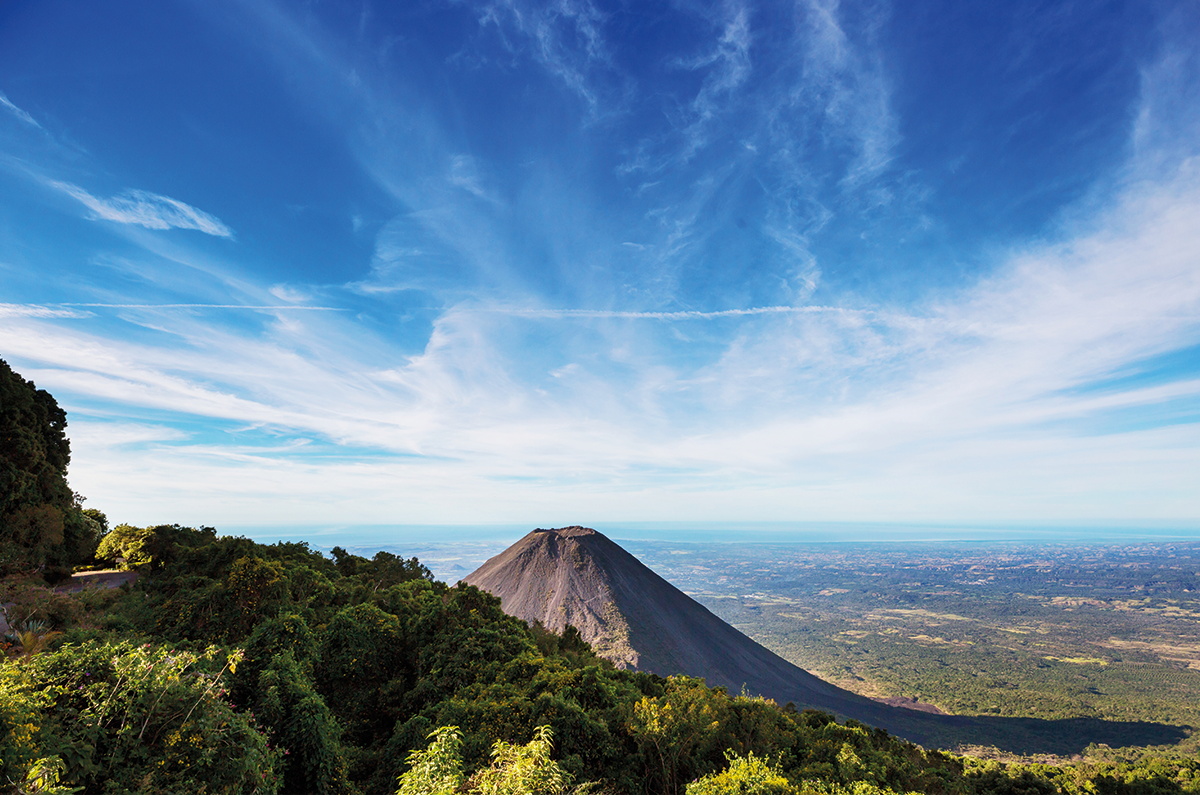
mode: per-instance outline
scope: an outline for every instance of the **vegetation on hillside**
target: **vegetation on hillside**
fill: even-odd
[[[49,642],[29,653],[15,642],[0,670],[0,779],[20,791],[31,772],[59,765],[60,783],[91,793],[140,792],[389,793],[411,784],[429,744],[454,729],[456,790],[486,792],[528,791],[518,782],[543,770],[547,791],[568,786],[618,793],[810,792],[871,794],[885,791],[956,795],[1023,791],[1133,793],[1200,791],[1200,765],[1186,760],[1143,762],[1102,769],[1008,767],[927,751],[864,725],[706,687],[700,680],[614,670],[569,631],[562,637],[506,616],[495,598],[472,587],[437,583],[418,561],[381,553],[368,560],[336,549],[332,559],[297,543],[260,544],[202,529],[166,525],[134,533],[153,549],[135,587],[67,595],[47,589],[32,579],[8,583],[8,600],[23,605]]]
[[[53,576],[68,573],[71,566],[90,558],[104,527],[80,507],[81,500],[69,487],[65,477],[71,454],[66,433],[66,413],[49,393],[17,374],[4,360],[0,359],[0,576],[27,569],[45,569]]]

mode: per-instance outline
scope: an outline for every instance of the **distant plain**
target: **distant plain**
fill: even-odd
[[[625,543],[632,553],[731,624],[790,661],[838,685],[867,696],[916,698],[952,714],[1048,718],[1089,717],[1123,721],[1146,720],[1200,728],[1200,541],[1159,540],[1112,543],[1052,542],[749,544]],[[1198,738],[1193,734],[1177,750],[1195,750]]]

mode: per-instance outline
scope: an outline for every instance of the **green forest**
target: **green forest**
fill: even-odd
[[[66,416],[51,397],[0,362],[3,503],[0,507],[0,570],[8,631],[0,664],[0,788],[15,793],[621,793],[629,794],[799,793],[853,795],[918,792],[933,795],[1153,794],[1200,792],[1200,761],[1183,757],[1142,756],[1054,765],[1003,763],[924,749],[854,721],[840,723],[831,715],[706,686],[701,680],[624,671],[597,657],[570,627],[561,636],[508,617],[497,599],[470,586],[439,583],[418,560],[381,552],[368,559],[335,548],[328,557],[302,543],[261,544],[207,527],[110,525],[104,513],[86,510],[67,484]],[[116,588],[69,588],[71,572],[114,567],[136,569],[136,582]]]

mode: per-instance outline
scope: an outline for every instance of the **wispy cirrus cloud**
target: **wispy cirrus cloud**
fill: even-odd
[[[196,485],[180,508],[224,522],[256,515],[255,499],[272,504],[300,492],[306,521],[333,521],[353,504],[357,521],[386,521],[398,500],[408,521],[523,521],[530,504],[609,519],[697,517],[775,520],[794,516],[798,503],[808,518],[898,519],[1193,515],[1198,424],[1128,429],[1113,424],[1112,413],[1194,401],[1200,386],[1193,374],[1161,384],[1078,391],[1151,356],[1200,341],[1200,288],[1192,256],[1200,241],[1191,221],[1200,207],[1200,175],[1186,171],[1173,184],[1142,187],[1066,239],[1018,250],[994,276],[913,309],[914,317],[833,306],[767,306],[708,311],[482,309],[461,304],[443,311],[423,352],[408,357],[385,345],[363,345],[359,321],[345,313],[322,313],[260,333],[212,326],[188,315],[170,329],[187,344],[160,347],[90,336],[36,315],[20,318],[6,338],[11,354],[42,361],[30,373],[65,399],[122,406],[122,416],[145,425],[137,409],[261,426],[277,436],[238,446],[172,439],[120,458],[126,475],[148,466],[148,484],[168,482],[149,462],[167,457],[171,476]],[[84,433],[78,441],[80,484],[133,505],[151,505],[100,463],[112,450]],[[719,320],[730,325],[689,359],[666,354],[663,345],[686,321]],[[231,498],[215,515],[205,501],[224,490]],[[299,435],[322,443],[293,449],[286,441]]]
[[[721,30],[721,34],[710,52],[690,59],[676,59],[675,66],[691,70],[704,69],[708,70],[701,88],[691,103],[693,118],[684,131],[686,145],[680,157],[685,163],[700,149],[708,145],[712,120],[737,105],[736,93],[748,80],[752,71],[750,52],[752,38],[748,7],[741,5],[734,5],[728,9]]]
[[[233,231],[216,217],[176,199],[141,190],[130,190],[106,199],[94,196],[79,186],[69,183],[50,180],[48,185],[72,197],[91,210],[95,219],[142,226],[151,229],[164,230],[173,228],[194,230],[218,237],[233,238]]]
[[[603,15],[590,0],[555,0],[551,2],[522,2],[518,0],[500,0],[484,5],[478,16],[480,26],[494,25],[508,48],[515,51],[517,47],[507,35],[509,30],[528,42],[535,61],[557,78],[569,89],[585,101],[593,118],[600,112],[601,95],[588,77],[598,68],[606,68],[611,62],[602,31]]]
[[[601,310],[579,309],[543,309],[499,308],[476,310],[480,312],[505,314],[517,317],[536,318],[586,318],[611,319],[692,320],[744,317],[759,315],[813,314],[824,313],[874,315],[872,312],[825,306],[766,306],[757,307],[708,311],[692,310],[668,311]]]
[[[466,191],[476,197],[491,203],[498,203],[498,198],[486,188],[480,170],[478,161],[474,157],[459,154],[451,157],[449,172],[447,179],[451,185]]]
[[[10,101],[4,93],[0,91],[0,106],[3,106],[21,121],[36,128],[41,129],[41,125],[27,112],[20,108]]]
[[[150,304],[128,303],[65,303],[60,306],[129,309],[198,309],[288,311],[296,310],[301,311],[346,311],[342,308],[336,307],[288,304],[282,305],[217,304],[209,303],[170,303]]]
[[[843,139],[851,141],[856,150],[844,173],[843,182],[851,188],[879,174],[892,159],[892,151],[898,140],[898,125],[890,106],[890,88],[884,65],[874,41],[877,26],[870,24],[861,27],[852,38],[839,15],[840,3],[835,0],[799,0],[798,11],[801,19],[796,28],[803,45],[803,63],[800,81],[793,90],[792,101],[806,108],[816,109],[824,116],[829,129]],[[886,12],[875,9],[874,16]]]
[[[0,317],[14,318],[18,317],[35,318],[78,318],[91,316],[91,312],[84,312],[74,309],[67,309],[59,307],[33,304],[22,304],[0,303]]]

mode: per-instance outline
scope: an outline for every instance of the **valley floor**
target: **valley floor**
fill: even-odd
[[[1088,717],[1122,721],[1153,721],[1200,728],[1200,542],[1095,545],[1006,543],[738,545],[625,542],[630,551],[737,628],[790,661],[844,688],[873,698],[910,697],[954,714],[1049,718]],[[1200,738],[1193,734],[1173,750],[1194,755],[1200,748]]]

